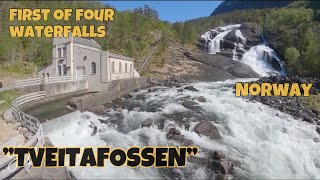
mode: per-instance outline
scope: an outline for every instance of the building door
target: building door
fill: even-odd
[[[76,76],[77,80],[82,80],[84,75],[86,75],[85,68],[86,67],[80,66],[82,67],[77,67]]]

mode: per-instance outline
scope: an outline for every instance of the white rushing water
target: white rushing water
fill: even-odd
[[[235,177],[261,179],[320,179],[320,143],[315,140],[320,139],[320,135],[316,133],[315,126],[297,119],[259,103],[254,103],[234,95],[232,85],[239,80],[232,81],[209,83],[197,83],[192,85],[200,92],[185,91],[179,93],[176,88],[160,88],[156,91],[148,93],[146,89],[134,94],[134,100],[130,102],[143,107],[150,107],[154,105],[160,107],[161,111],[153,112],[138,112],[125,110],[111,111],[107,117],[100,117],[88,112],[84,113],[76,112],[68,116],[70,121],[61,120],[56,122],[64,124],[65,128],[49,133],[49,137],[56,146],[104,146],[119,147],[127,149],[131,146],[143,146],[180,145],[175,142],[166,138],[166,133],[170,127],[175,126],[188,139],[193,141],[200,149],[200,156],[207,150],[221,150],[225,152],[227,157],[241,162],[241,168],[235,168]],[[201,117],[193,122],[188,130],[183,126],[179,126],[176,121],[168,117],[164,123],[164,127],[160,128],[154,125],[149,128],[140,128],[141,123],[149,117],[156,121],[169,115],[192,111],[180,105],[184,98],[192,99],[203,95],[207,101],[198,105],[199,111],[192,112],[201,116],[209,116],[213,123],[219,130],[223,140],[215,141],[195,133],[192,129],[201,121]],[[113,167],[109,165],[104,168],[69,168],[76,177],[82,179],[90,178],[111,179],[119,178],[142,179],[164,178],[163,169],[144,168]],[[210,175],[206,173],[204,167],[187,162],[187,169],[192,175],[186,178],[193,179],[208,179]],[[98,127],[98,133],[91,136],[92,131],[90,127],[92,123]]]
[[[225,36],[235,28],[238,28],[242,25],[240,24],[234,24],[236,25],[231,25],[222,27],[218,27],[209,31],[202,35],[201,34],[201,38],[205,39],[207,42],[208,50],[208,54],[215,54],[221,50],[220,45],[221,41],[223,40]],[[211,36],[212,33],[216,33],[217,35],[214,37]]]
[[[241,61],[242,62],[248,65],[254,70],[258,73],[263,76],[278,75],[284,75],[286,74],[281,61],[280,60],[276,55],[274,51],[269,47],[265,45],[258,45],[251,48],[247,52],[243,54]],[[277,70],[272,67],[271,62],[272,64],[272,59],[275,59],[280,65],[281,70]]]
[[[255,71],[262,76],[281,75],[286,75],[286,73],[283,66],[283,62],[279,59],[274,51],[269,47],[266,44],[263,36],[262,38],[263,40],[260,45],[255,46],[251,47],[248,51],[244,49],[244,45],[246,45],[248,40],[246,38],[242,33],[240,29],[241,25],[237,24],[231,25],[223,27],[218,27],[207,32],[200,37],[204,39],[207,44],[207,54],[215,54],[221,51],[221,44],[227,34],[231,32],[235,34],[236,39],[234,43],[234,49],[232,50],[233,56],[233,60],[239,61],[244,63],[248,65]],[[271,65],[278,63],[280,67],[276,69]],[[239,51],[242,55],[242,57],[239,57]],[[275,60],[276,62],[271,62]]]

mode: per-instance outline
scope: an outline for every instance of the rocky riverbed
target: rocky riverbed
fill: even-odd
[[[276,109],[280,110],[280,111],[291,115],[297,119],[308,122],[317,126],[316,130],[320,135],[320,112],[316,109],[308,107],[302,99],[302,97],[295,97],[289,96],[285,97],[273,96],[249,96],[248,98],[252,101],[257,101]],[[263,77],[256,81],[250,83],[259,83],[257,84],[266,83],[296,83],[303,84],[312,83],[313,85],[310,91],[310,95],[319,95],[320,89],[320,79],[314,78],[310,78],[294,76],[288,76],[284,77],[278,76],[273,76],[269,77]],[[300,85],[301,92],[303,92],[301,87]]]
[[[307,122],[297,120],[296,118],[269,106],[256,101],[254,102],[242,97],[235,97],[233,86],[238,80],[233,81],[187,84],[174,78],[164,81],[160,81],[153,79],[149,79],[151,85],[149,88],[136,91],[107,103],[103,107],[92,109],[92,113],[86,112],[82,113],[78,112],[58,121],[61,122],[59,131],[55,131],[48,135],[55,145],[99,146],[104,145],[126,149],[131,146],[186,146],[190,145],[199,147],[200,152],[198,156],[188,159],[186,168],[161,169],[131,168],[124,167],[118,168],[110,166],[101,169],[93,168],[75,168],[69,169],[76,178],[134,178],[144,179],[156,178],[179,179],[221,179],[232,178],[253,179],[262,178],[266,179],[277,178],[301,178],[305,179],[319,177],[320,159],[319,160],[320,137],[314,125]],[[67,118],[69,123],[65,124]]]
[[[106,104],[102,107],[91,110],[96,114],[111,117],[107,122],[116,125],[119,131],[125,133],[130,132],[127,122],[121,119],[125,118],[123,112],[142,114],[146,113],[157,114],[162,114],[159,116],[146,118],[134,126],[138,129],[156,128],[164,132],[167,140],[177,145],[183,146],[200,145],[191,138],[183,133],[183,131],[193,132],[207,138],[211,141],[221,141],[225,136],[221,134],[220,124],[214,124],[221,120],[218,114],[208,114],[203,112],[203,105],[211,101],[206,98],[206,94],[195,86],[190,85],[180,78],[175,77],[171,77],[165,80],[148,79],[150,85],[147,89],[134,92],[118,98]],[[300,119],[316,126],[319,125],[319,112],[315,110],[307,108],[298,97],[258,97],[247,97],[252,102],[260,102],[272,108],[280,110],[274,113],[271,118],[281,119],[287,121],[283,113],[292,115],[295,120]],[[200,157],[191,158],[187,161],[193,162],[192,163],[206,168],[206,172],[216,179],[225,179],[229,176],[235,175],[237,177],[242,177],[238,173],[234,174],[234,169],[241,170],[241,160],[233,157],[221,150],[219,146],[212,149],[208,149],[202,146],[200,149],[205,153]],[[261,83],[266,82],[272,83],[297,82],[304,83],[308,82],[316,84],[318,80],[314,79],[291,77],[282,77],[275,76],[267,78],[261,78],[255,82]],[[180,112],[173,109],[173,114],[169,108],[165,108],[166,104],[162,102],[178,103],[175,105],[187,111]],[[150,145],[150,135],[143,135],[141,140],[144,145]],[[233,84],[227,84],[229,85],[219,86],[221,93],[225,90],[232,88]],[[171,100],[166,98],[168,92],[176,94],[177,97]],[[155,102],[144,99],[151,95],[154,99],[159,99]],[[311,93],[318,93],[318,86],[315,85]],[[310,138],[315,142],[320,142],[320,137]],[[192,177],[192,175],[187,175],[189,170],[182,170],[182,174]],[[257,105],[259,111],[270,111],[261,107]],[[320,134],[320,127],[313,129]],[[169,172],[178,176],[183,177],[181,174],[177,175],[176,172]],[[100,123],[106,123],[104,119]],[[172,123],[168,127],[168,122]],[[243,108],[242,111],[247,111]]]

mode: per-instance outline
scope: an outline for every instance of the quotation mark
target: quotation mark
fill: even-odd
[[[14,152],[14,148],[10,147],[9,148],[5,147],[4,147],[2,151],[3,151],[4,155],[7,155],[9,151],[9,155],[12,155]]]
[[[191,155],[196,156],[199,151],[198,147],[188,147],[187,150],[189,156],[193,156]]]

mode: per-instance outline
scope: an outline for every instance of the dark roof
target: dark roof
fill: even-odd
[[[101,48],[100,45],[91,39],[90,39],[75,37],[74,39],[73,37],[73,42],[77,44],[83,45],[96,48],[100,49]]]

